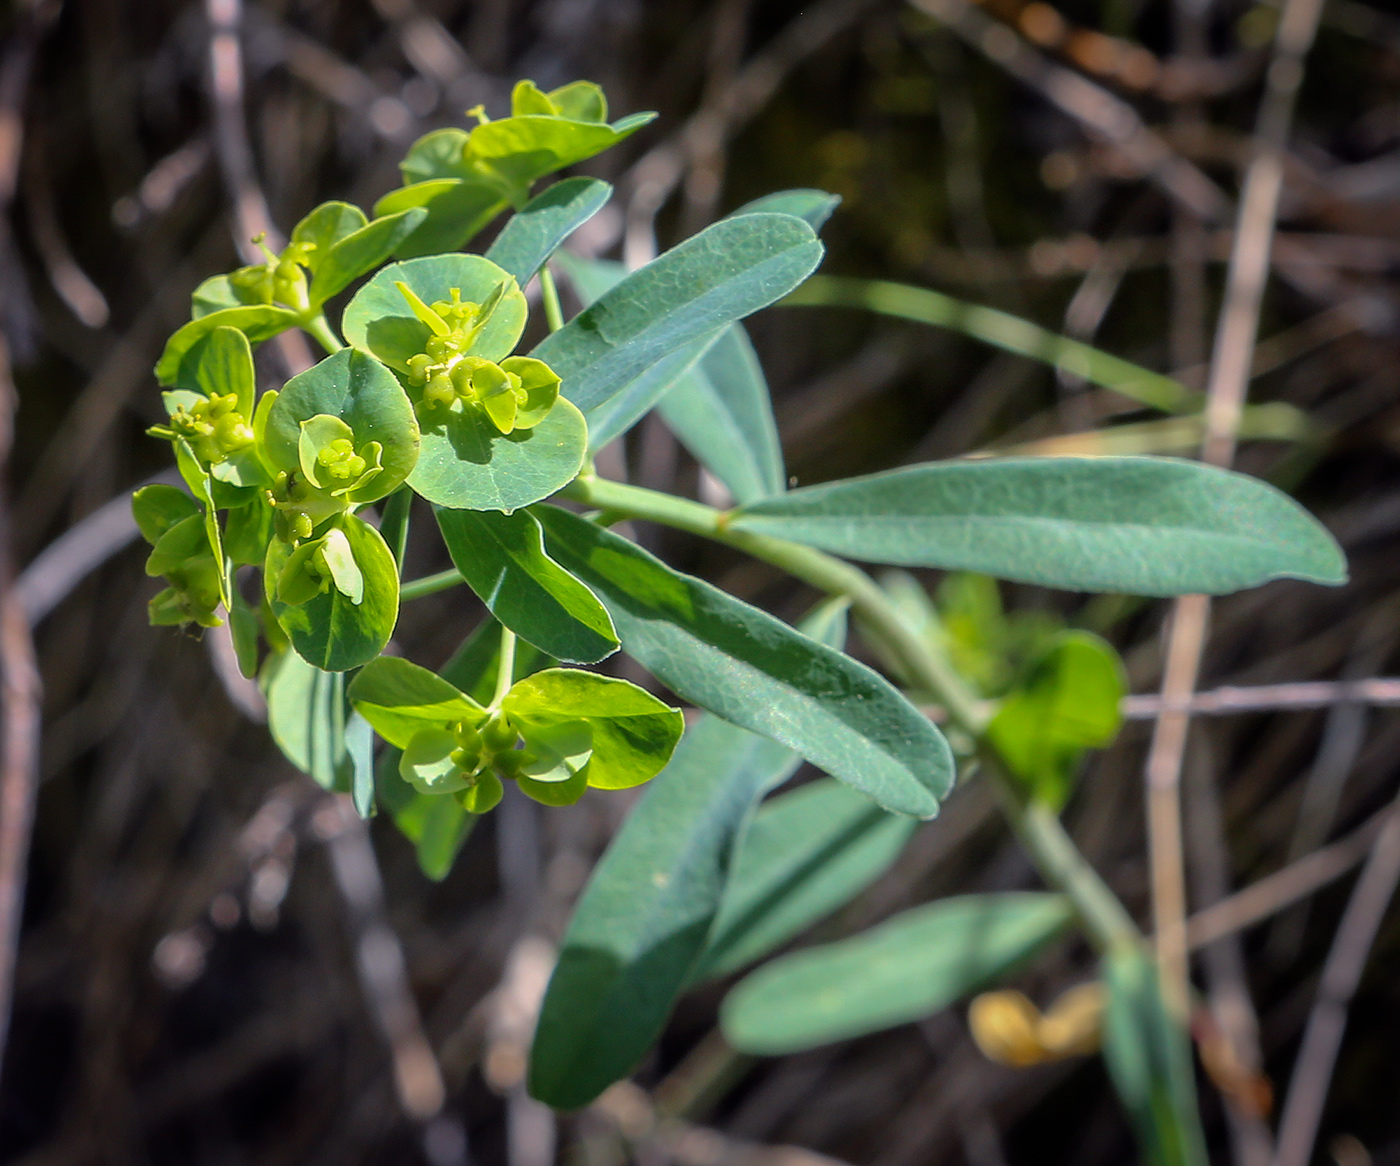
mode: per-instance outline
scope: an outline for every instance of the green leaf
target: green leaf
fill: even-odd
[[[452,177],[417,182],[394,191],[380,199],[373,208],[376,216],[385,217],[416,208],[426,209],[427,217],[397,246],[396,253],[400,259],[434,256],[462,248],[510,204],[498,182]]]
[[[413,408],[398,381],[379,361],[361,352],[345,348],[288,381],[268,412],[263,442],[266,454],[278,468],[291,472],[301,470],[302,424],[320,416],[336,417],[350,427],[357,451],[363,455],[368,444],[376,442],[381,446],[382,470],[348,493],[348,500],[359,503],[374,501],[390,493],[409,476],[419,457],[420,434]]]
[[[403,750],[419,731],[464,720],[477,724],[483,717],[483,708],[453,684],[428,670],[399,657],[384,656],[373,660],[357,673],[348,690],[349,699],[356,709],[387,742]]]
[[[853,899],[886,871],[898,857],[918,824],[912,819],[886,813],[862,795],[831,779],[822,779],[765,802],[743,835],[729,875],[721,908],[705,949],[690,975],[693,983],[727,975],[759,959]]]
[[[400,807],[389,807],[396,826],[414,845],[420,869],[426,877],[435,881],[442,881],[450,871],[456,857],[477,820],[477,815],[470,813],[452,796],[419,794],[402,781],[395,770],[391,778],[409,795]],[[384,800],[385,783],[382,777],[378,786],[380,799]]]
[[[212,553],[206,531],[203,512],[197,512],[169,526],[156,540],[145,564],[146,575],[153,577],[165,575],[180,568],[189,559]]]
[[[586,177],[574,177],[558,182],[536,196],[509,220],[486,253],[486,257],[515,276],[519,285],[524,288],[566,238],[601,209],[612,195],[613,186],[600,180]]]
[[[866,793],[890,811],[931,818],[953,781],[953,760],[946,742],[929,721],[887,682],[870,669],[798,633],[784,623],[706,583],[676,572],[628,541],[564,511],[542,506],[538,512],[552,557],[591,588],[608,607],[625,650],[677,694],[736,724],[787,744],[829,774]]]
[[[519,727],[528,747],[537,729],[582,722],[591,732],[591,757],[586,766],[587,785],[604,789],[625,789],[651,780],[668,761],[685,727],[682,714],[628,681],[573,669],[546,669],[516,683],[504,698],[501,708]],[[561,758],[581,750],[560,750]]]
[[[470,177],[475,173],[464,158],[469,132],[456,127],[447,127],[429,132],[414,142],[399,165],[404,182],[408,184],[440,179]]]
[[[155,484],[137,489],[132,496],[132,511],[139,530],[145,540],[153,545],[170,529],[181,521],[201,514],[200,507],[190,495],[174,486],[162,484]]]
[[[809,226],[793,216],[761,214],[717,222],[630,275],[567,325],[547,338],[533,352],[563,378],[562,392],[584,410],[596,407],[669,352],[774,302],[804,280],[819,263],[824,250]]]
[[[677,349],[653,364],[614,395],[586,413],[585,417],[588,427],[590,451],[594,453],[628,430],[660,401],[666,398],[695,367],[723,334],[722,330],[702,337]]]
[[[523,198],[535,180],[592,157],[617,144],[655,118],[654,113],[637,113],[612,124],[578,121],[560,117],[533,115],[500,119],[475,127],[468,137],[466,158],[502,176],[516,198]]]
[[[191,316],[196,319],[224,309],[263,304],[252,289],[235,286],[226,273],[206,278],[192,293],[192,307]]]
[[[541,500],[561,489],[578,475],[586,455],[588,436],[584,417],[570,402],[560,399],[538,425],[502,435],[481,409],[450,410],[443,419],[430,416],[423,426],[421,452],[408,484],[419,494],[437,505],[454,509],[512,511]]]
[[[337,239],[322,256],[316,256],[313,265],[314,274],[308,293],[311,304],[318,306],[340,292],[354,280],[384,262],[406,238],[426,220],[429,212],[423,208],[410,208],[394,214],[380,217],[349,234]]]
[[[306,261],[314,273],[331,248],[338,242],[366,226],[368,221],[363,211],[351,204],[341,201],[328,201],[317,206],[293,227],[290,238],[292,244],[310,245],[311,249]]]
[[[344,677],[341,673],[323,671],[308,663],[296,652],[287,651],[268,659],[263,669],[261,684],[268,708],[268,722],[270,733],[283,754],[296,768],[309,775],[323,788],[342,791],[348,788],[350,764],[345,745]]]
[[[264,571],[264,585],[267,602],[298,653],[310,663],[326,671],[341,672],[367,663],[377,657],[387,644],[396,623],[398,607],[398,574],[394,558],[378,532],[360,519],[348,514],[338,520],[362,578],[362,600],[357,604],[333,585],[301,604],[288,605],[277,598],[277,581],[294,549],[276,538],[269,545]]]
[[[272,524],[272,508],[264,493],[259,492],[246,504],[228,511],[224,538],[224,549],[235,565],[261,565],[264,560],[268,542],[273,537]]]
[[[767,383],[753,347],[741,325],[735,324],[721,332],[717,341],[659,402],[659,411],[670,429],[700,463],[719,479],[741,505],[785,492],[786,472]]]
[[[177,379],[180,389],[207,397],[233,394],[236,398],[236,409],[248,419],[252,415],[255,397],[255,372],[248,338],[236,328],[219,326],[196,342],[182,360]]]
[[[1022,781],[1034,797],[1059,811],[1067,800],[1079,761],[1087,749],[1106,747],[1115,738],[1122,721],[1120,706],[1127,689],[1126,674],[1116,652],[1099,637],[1081,631],[1067,631],[1057,635],[1025,681],[1008,695],[987,728],[987,736],[1013,774]]]
[[[689,727],[666,768],[654,779],[597,865],[574,913],[543,1004],[531,1057],[530,1092],[559,1109],[581,1107],[630,1071],[658,1038],[701,950],[720,904],[736,837],[759,797],[791,776],[801,759],[786,747],[706,714]],[[845,604],[827,601],[802,623],[806,632],[839,650],[846,636]]]
[[[1103,1034],[1103,1054],[1113,1084],[1135,1127],[1144,1160],[1152,1166],[1204,1166],[1209,1160],[1200,1123],[1189,1036],[1166,1012],[1158,986],[1155,968],[1148,954],[1137,948],[1123,948],[1110,953],[1104,961],[1104,976],[1108,992]]]
[[[1078,341],[1055,334],[1027,320],[988,307],[972,304],[931,290],[887,281],[817,276],[785,301],[786,306],[837,306],[866,309],[882,314],[954,330],[1009,352],[1042,361],[1062,371],[1166,412],[1188,412],[1199,408],[1203,397],[1179,382]]]
[[[232,588],[230,595],[229,624],[232,641],[240,673],[250,679],[257,676],[259,659],[258,644],[260,628],[257,616],[248,605],[242,594],[237,588]]]
[[[509,513],[438,509],[437,521],[454,564],[489,609],[508,628],[549,655],[564,662],[586,664],[602,660],[618,649],[617,636],[607,611],[592,592],[545,554],[539,522],[526,510]]]
[[[584,308],[588,307],[623,280],[628,274],[626,266],[620,262],[609,260],[585,259],[565,250],[556,253],[555,261],[567,277]]]
[[[775,192],[762,196],[743,205],[726,217],[731,219],[747,214],[770,213],[788,214],[802,219],[808,223],[814,231],[819,231],[842,201],[841,197],[818,189],[798,188],[790,190]]]
[[[1050,587],[1161,596],[1195,593],[1223,594],[1284,577],[1335,585],[1346,581],[1345,559],[1332,536],[1295,501],[1257,479],[1195,462],[1148,458],[1040,458],[973,460],[926,464],[797,490],[734,511],[731,528],[782,537],[859,560],[973,571]]]
[[[352,713],[346,721],[344,735],[350,772],[350,790],[357,813],[364,819],[373,817],[375,809],[375,775],[373,751],[374,734],[368,722],[357,713]]]
[[[459,289],[462,301],[483,304],[510,275],[490,260],[478,255],[444,254],[406,260],[384,267],[356,293],[346,308],[341,321],[347,343],[373,355],[397,371],[407,372],[409,358],[424,351],[430,327],[418,318],[397,285],[401,281],[426,304],[451,300],[451,289]],[[507,290],[471,348],[472,354],[497,362],[512,352],[523,331],[528,309],[518,285]]]
[[[721,1010],[721,1026],[727,1040],[739,1051],[762,1055],[780,1055],[864,1035],[923,1018],[1006,975],[1055,937],[1068,924],[1072,913],[1065,897],[1049,894],[1011,893],[948,898],[907,911],[854,938],[781,956],[747,977],[727,996]]]
[[[193,319],[175,332],[169,339],[155,368],[156,378],[161,385],[174,385],[177,381],[184,358],[197,343],[217,328],[230,327],[243,332],[251,344],[257,344],[299,324],[298,314],[286,309],[265,304],[224,308]]]

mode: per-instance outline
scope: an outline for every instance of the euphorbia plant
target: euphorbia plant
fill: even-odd
[[[583,893],[544,1004],[530,1071],[535,1095],[562,1108],[585,1104],[639,1063],[687,986],[746,967],[855,894],[894,860],[917,819],[933,817],[959,776],[998,783],[1009,816],[1054,893],[966,897],[925,905],[863,937],[776,960],[737,985],[722,1010],[729,1040],[752,1052],[783,1052],[917,1018],[1007,974],[1074,920],[1105,956],[1105,1054],[1149,1154],[1162,1162],[1201,1160],[1186,1036],[1163,1008],[1134,922],[1079,856],[1058,821],[1084,754],[1115,736],[1123,679],[1116,655],[1096,636],[1002,613],[990,575],[1057,588],[1156,596],[1236,590],[1282,576],[1338,584],[1345,570],[1337,545],[1305,511],[1263,482],[1190,462],[1141,458],[990,459],[931,463],[790,491],[762,370],[738,320],[792,293],[821,262],[817,233],[837,201],[817,191],[786,191],[742,208],[635,271],[569,256],[559,245],[609,199],[607,183],[570,177],[532,195],[534,183],[621,140],[650,119],[639,114],[609,126],[602,91],[583,81],[546,93],[521,81],[509,117],[429,134],[408,151],[402,188],[379,201],[373,220],[342,202],[317,207],[267,263],[206,280],[156,368],[171,419],[151,432],[170,442],[189,493],[160,485],[137,492],[134,509],[166,588],[151,601],[152,623],[230,624],[241,666],[264,685],[273,735],[292,762],[370,814],[381,804],[416,845],[425,871],[444,876],[475,817],[493,809],[509,781],[546,806],[653,781]],[[832,598],[797,628],[667,565],[609,527],[620,518],[648,519],[726,543],[778,566]],[[727,510],[597,477],[589,455],[655,409],[738,504]],[[466,582],[492,614],[439,673],[385,654],[401,603]],[[316,366],[257,398],[251,347],[289,328],[304,328],[328,353]],[[400,581],[412,495],[430,502],[455,570],[422,580]],[[682,737],[682,714],[633,684],[587,670],[622,647],[676,696],[706,711]],[[960,571],[935,605],[909,574],[875,581],[849,560]],[[518,352],[537,278],[551,333],[528,353]],[[884,674],[843,653],[849,609]],[[805,759],[830,777],[764,801]],[[584,309],[565,322],[549,264],[564,271]],[[483,255],[458,251],[507,208],[514,211]],[[326,305],[364,278],[334,324]],[[1062,1046],[1080,1052],[1094,1042],[1077,1030]],[[1075,1007],[1076,1024],[1098,1024],[1098,1012]],[[925,712],[942,706],[947,737]]]

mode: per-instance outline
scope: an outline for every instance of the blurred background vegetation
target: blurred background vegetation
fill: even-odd
[[[841,195],[824,271],[903,280],[1011,311],[1202,388],[1277,9],[1245,0],[917,0],[8,0],[0,15],[0,308],[17,397],[3,537],[35,635],[44,696],[39,788],[10,1034],[0,1079],[0,1160],[19,1163],[370,1163],[745,1166],[1120,1163],[1136,1151],[1096,1059],[1017,1070],[983,1060],[959,1013],[779,1061],[726,1057],[713,1036],[718,990],[691,996],[639,1076],[583,1113],[556,1118],[525,1098],[519,1081],[535,1003],[572,901],[628,806],[628,795],[591,793],[574,808],[546,811],[514,798],[479,826],[445,881],[429,882],[391,825],[351,823],[283,762],[261,725],[258,694],[231,669],[223,641],[148,629],[139,550],[122,547],[124,491],[165,467],[165,447],[142,434],[161,414],[150,368],[200,278],[235,265],[238,230],[263,212],[282,231],[327,197],[368,205],[393,186],[406,144],[478,103],[501,112],[515,78],[599,80],[617,113],[656,108],[659,120],[588,170],[617,183],[615,203],[573,241],[582,252],[640,261],[743,202],[774,189],[814,185]],[[1400,643],[1400,19],[1352,0],[1328,0],[1302,83],[1249,399],[1293,407],[1252,412],[1237,465],[1298,493],[1347,547],[1354,581],[1339,593],[1284,582],[1217,604],[1202,687],[1391,675]],[[777,307],[750,323],[770,377],[790,472],[802,483],[981,450],[1192,454],[1200,427],[948,332],[846,310]],[[1344,704],[1197,719],[1186,758],[1187,851],[1193,908],[1202,908],[1367,821],[1397,793],[1400,722],[1386,709]],[[1348,877],[1199,957],[1196,983],[1282,1094],[1353,879]],[[1326,1103],[1316,1160],[1347,1166],[1400,1162],[1400,919],[1389,917],[1372,946]],[[1037,885],[984,789],[972,784],[919,832],[891,873],[815,933],[830,939],[939,894]],[[1134,721],[1089,770],[1066,816],[1078,842],[1142,921],[1148,918],[1142,774],[1150,721]],[[1001,588],[1008,610],[1058,616],[1109,635],[1125,654],[1136,694],[1160,684],[1164,605]],[[676,563],[793,619],[814,598],[733,552],[644,527],[637,536]],[[609,454],[608,471],[691,495],[712,488],[655,418]],[[440,665],[482,614],[459,590],[406,608],[398,636],[406,655]],[[1245,1126],[1268,1110],[1260,1096],[1230,1101],[1203,1075],[1203,1105],[1215,1160],[1256,1166]],[[1090,952],[1068,942],[1019,985],[1041,1003],[1088,975]],[[942,596],[968,619],[986,591],[962,581]],[[410,577],[444,568],[425,542],[410,547]],[[268,346],[262,375],[279,379],[286,353]],[[1144,142],[1167,161],[1145,174]]]

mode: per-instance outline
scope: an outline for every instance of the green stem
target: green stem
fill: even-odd
[[[542,299],[548,325],[551,333],[559,330],[565,325],[557,286],[547,263],[539,269]]]
[[[400,602],[402,603],[428,596],[464,583],[464,579],[455,567],[445,571],[411,581],[402,585],[400,589]]]
[[[328,354],[333,354],[341,350],[345,347],[331,328],[328,321],[323,313],[318,313],[315,317],[307,321],[304,325],[305,330],[311,334],[322,346]]]
[[[401,577],[402,573],[408,532],[412,492],[407,486],[401,486],[383,502],[380,532],[392,553]]]
[[[780,568],[820,590],[849,599],[874,651],[889,666],[947,708],[950,723],[977,738],[982,738],[988,718],[983,705],[959,677],[907,624],[882,590],[864,571],[832,555],[780,539],[729,528],[729,514],[693,501],[592,476],[582,476],[560,493],[565,497],[624,517],[652,521],[731,545]],[[1055,814],[1042,804],[1023,800],[996,754],[984,740],[980,747],[982,766],[995,777],[1004,810],[1047,882],[1063,891],[1072,900],[1088,933],[1102,950],[1141,943],[1141,934],[1122,905],[1077,849]]]
[[[500,643],[499,662],[494,693],[490,708],[494,709],[499,708],[504,698],[512,686],[517,640],[515,633],[502,625]]]

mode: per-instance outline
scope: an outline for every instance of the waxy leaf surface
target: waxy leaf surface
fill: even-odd
[[[525,287],[565,239],[600,210],[612,194],[612,186],[600,180],[584,177],[574,177],[556,183],[535,197],[510,219],[485,254],[487,258],[515,276],[520,286]]]

